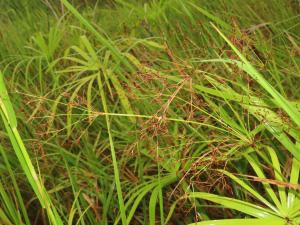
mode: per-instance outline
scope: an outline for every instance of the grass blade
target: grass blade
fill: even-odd
[[[246,202],[232,198],[224,197],[213,194],[206,193],[202,192],[195,192],[188,195],[188,198],[199,198],[205,200],[206,200],[219,204],[223,205],[226,208],[228,208],[236,210],[258,218],[274,218],[272,219],[279,218],[275,215],[274,215],[272,211],[268,210],[256,205]]]
[[[105,94],[103,89],[103,85],[100,73],[99,72],[97,78],[100,95],[104,111],[106,114],[105,116],[106,124],[108,132],[110,145],[111,155],[113,163],[115,181],[116,185],[118,198],[119,204],[119,208],[121,215],[122,224],[124,225],[127,224],[126,214],[122,192],[120,178],[118,165],[114,146],[113,138],[111,132],[111,127],[108,112],[108,108],[107,106]]]
[[[41,204],[47,211],[49,218],[53,225],[63,225],[62,221],[55,208],[52,204],[51,200],[44,186],[38,177],[38,176],[31,161],[28,153],[17,129],[17,125],[16,116],[12,107],[3,79],[3,75],[0,71],[0,113],[9,137],[14,149],[20,163],[24,171],[29,182]]]
[[[246,72],[265,89],[274,99],[276,104],[286,112],[299,128],[300,126],[300,114],[297,109],[284,98],[267,80],[258,72],[246,58],[234,45],[216,26],[212,24],[212,25],[220,35],[227,43],[232,49],[239,57],[242,61],[242,64],[241,62],[233,61],[234,65],[235,64]]]

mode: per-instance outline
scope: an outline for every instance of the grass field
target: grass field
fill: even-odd
[[[300,20],[300,0],[294,0],[49,0],[0,0],[0,224],[11,225],[181,225],[300,225]]]

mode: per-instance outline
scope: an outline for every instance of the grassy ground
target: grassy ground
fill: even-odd
[[[75,1],[21,0],[1,0],[0,5],[0,131],[0,224],[106,225],[111,224],[169,224],[230,225],[249,224],[300,225],[299,173],[300,169],[300,80],[300,2],[296,0],[150,0],[95,0]]]

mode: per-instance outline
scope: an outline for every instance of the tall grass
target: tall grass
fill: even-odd
[[[299,16],[300,4],[296,1],[235,1],[160,0],[142,1],[131,0],[101,1],[41,1],[14,0],[0,2],[0,111],[1,115],[0,144],[1,159],[0,194],[0,224],[97,224],[101,225],[116,224],[200,224],[299,224],[299,164],[300,156],[299,133],[300,128],[299,75],[300,70],[299,51]]]

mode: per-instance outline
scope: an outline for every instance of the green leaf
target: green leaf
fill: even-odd
[[[278,218],[273,212],[260,206],[256,205],[243,201],[232,198],[225,197],[213,194],[206,193],[202,192],[195,192],[190,194],[186,197],[191,198],[198,198],[220,204],[226,208],[228,208],[236,210],[244,213],[257,218]]]
[[[266,179],[266,177],[263,171],[259,162],[251,156],[249,155],[245,155],[245,157],[248,161],[259,178],[264,179]],[[281,212],[283,211],[282,206],[276,195],[274,191],[270,185],[269,183],[262,182],[262,184],[268,194],[269,195],[276,206]]]
[[[294,158],[293,158],[291,171],[290,176],[290,183],[298,185],[299,183],[299,182],[300,164],[298,160]],[[290,188],[289,191],[288,195],[287,204],[288,208],[292,208],[299,207],[300,204],[299,193],[298,194],[296,189],[294,189]],[[299,145],[298,143],[297,145]]]
[[[6,118],[6,119],[10,125],[12,127],[16,128],[17,126],[17,121],[15,113],[8,94],[7,90],[5,86],[4,80],[4,76],[2,72],[0,70],[0,108]]]
[[[300,160],[300,147],[294,144],[290,139],[285,133],[285,132],[292,136],[292,137],[297,138],[298,132],[294,129],[287,125],[287,123],[282,121],[276,113],[269,109],[265,107],[254,106],[244,105],[245,108],[249,110],[251,114],[255,116],[258,120],[262,122],[269,132],[290,152],[293,156],[299,160]]]
[[[114,177],[116,185],[118,198],[119,205],[119,209],[121,214],[122,224],[125,225],[127,224],[126,211],[124,204],[124,200],[122,194],[121,184],[117,159],[114,145],[113,138],[111,131],[111,124],[108,113],[108,108],[107,106],[105,93],[103,89],[103,85],[100,72],[99,71],[97,78],[98,85],[99,91],[99,95],[101,99],[103,108],[105,113],[106,113],[105,116],[106,124],[108,132],[110,145],[110,148],[112,160],[114,171]]]
[[[272,163],[273,169],[274,167],[275,178],[276,180],[284,182],[283,181],[283,174],[282,174],[280,165],[279,160],[275,151],[271,147],[267,147],[267,149],[271,157]],[[282,209],[285,210],[287,209],[287,198],[285,190],[285,187],[279,186],[278,188],[280,200],[281,201]]]
[[[2,224],[3,222],[3,225],[13,225],[13,224],[6,215],[4,211],[3,212],[2,208],[0,208],[0,220]]]
[[[47,192],[43,184],[39,178],[35,170],[28,153],[26,148],[18,131],[16,125],[16,119],[15,114],[13,110],[12,105],[8,97],[7,91],[3,81],[3,77],[0,71],[0,98],[1,96],[0,103],[0,113],[12,145],[14,149],[19,161],[22,168],[30,184],[41,204],[43,208],[45,208],[48,214],[49,218],[53,225],[63,225],[62,221]]]
[[[155,222],[156,216],[155,218],[156,210],[156,206],[158,195],[160,190],[160,186],[159,186],[155,188],[152,192],[149,203],[149,225],[154,225],[157,223]]]
[[[223,173],[237,183],[245,190],[246,190],[250,193],[260,201],[267,206],[272,210],[275,212],[279,212],[277,211],[279,210],[270,203],[258,192],[251,187],[242,180],[237,177],[231,173],[227,171],[223,170],[218,170],[222,173]]]
[[[228,44],[232,49],[239,57],[242,61],[242,62],[231,60],[230,61],[239,67],[246,72],[265,89],[274,99],[276,104],[286,112],[295,123],[296,124],[300,127],[300,114],[297,109],[284,98],[267,80],[258,72],[246,58],[233,44],[216,26],[212,25],[220,35]]]
[[[126,112],[126,113],[131,115],[135,113],[133,111],[131,105],[127,97],[126,93],[120,83],[116,76],[111,70],[107,70],[106,73],[110,80],[111,80],[114,87],[118,95],[122,105]],[[133,117],[129,117],[129,118],[133,123],[135,122],[135,118]]]

